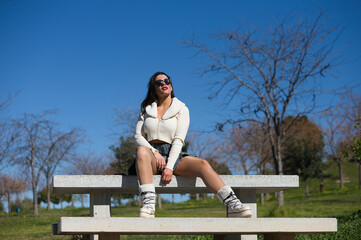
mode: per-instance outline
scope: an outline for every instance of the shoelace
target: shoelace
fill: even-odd
[[[155,193],[153,192],[142,192],[141,196],[142,195],[143,206],[144,205],[155,204]]]
[[[242,206],[241,202],[239,200],[232,191],[224,200],[223,202],[227,204],[227,207],[232,208],[230,209],[237,208],[241,208]]]

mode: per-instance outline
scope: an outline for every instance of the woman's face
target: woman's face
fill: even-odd
[[[168,85],[165,83],[171,80],[165,75],[163,74],[159,74],[155,79],[156,83],[155,85],[155,89],[156,93],[159,98],[168,97],[166,96],[170,95],[173,90],[172,85],[170,84]]]

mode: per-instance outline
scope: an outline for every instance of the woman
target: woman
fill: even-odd
[[[156,72],[150,79],[148,86],[148,93],[141,105],[141,113],[136,126],[136,132],[135,137],[136,141],[139,146],[136,153],[136,168],[139,181],[139,189],[143,204],[143,206],[140,210],[140,217],[154,217],[155,211],[155,188],[153,184],[153,174],[162,174],[162,183],[167,184],[171,181],[173,175],[188,177],[200,177],[211,192],[216,193],[218,198],[227,206],[227,213],[229,217],[251,217],[252,213],[250,208],[242,204],[229,186],[226,186],[222,180],[212,168],[207,161],[196,157],[180,153],[189,127],[189,111],[185,104],[175,98],[172,83],[170,77],[166,74],[162,72]]]

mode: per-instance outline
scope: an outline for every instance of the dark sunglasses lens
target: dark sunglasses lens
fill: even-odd
[[[171,84],[171,80],[170,79],[166,79],[164,80],[159,80],[155,81],[155,84],[158,86],[163,86],[164,84],[169,85]]]
[[[163,80],[159,80],[161,81],[155,81],[155,84],[158,86],[163,86]]]

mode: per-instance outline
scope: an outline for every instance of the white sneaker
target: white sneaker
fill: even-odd
[[[237,197],[232,189],[228,186],[225,186],[217,192],[217,196],[221,202],[222,201],[226,206],[227,208],[227,217],[231,217],[231,218],[235,217],[244,218],[248,218],[252,217],[252,212],[250,207],[243,205],[239,199]]]
[[[139,212],[139,217],[144,218],[154,218],[155,216],[155,210],[152,209],[147,207],[147,206],[143,207],[142,207]]]
[[[232,208],[228,208],[227,206],[227,217],[232,218],[251,218],[252,216],[252,212],[250,207],[243,205],[240,206],[242,207]]]

